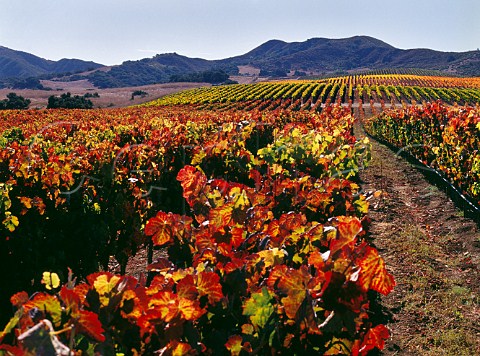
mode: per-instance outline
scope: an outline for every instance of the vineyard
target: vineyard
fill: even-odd
[[[353,180],[360,167],[368,162],[368,141],[357,142],[351,134],[353,119],[347,110],[332,106],[320,114],[283,112],[276,113],[195,111],[183,108],[139,108],[105,111],[41,111],[5,112],[2,122],[12,123],[2,136],[2,195],[3,232],[1,261],[4,281],[14,295],[10,300],[18,310],[2,334],[4,341],[14,332],[21,341],[25,337],[34,344],[41,336],[28,334],[27,328],[48,319],[55,330],[67,330],[59,337],[63,344],[85,352],[94,349],[106,355],[116,351],[149,353],[161,349],[182,353],[189,351],[221,353],[272,349],[277,351],[362,352],[381,346],[389,333],[383,325],[373,325],[368,316],[368,291],[388,293],[395,285],[377,252],[368,242],[368,203]],[[125,268],[127,260],[143,245],[168,250],[168,257],[150,264],[148,282],[97,271],[106,269],[111,255]],[[59,276],[63,284],[52,285],[48,279],[40,279],[42,271]],[[86,282],[76,284],[67,267]],[[43,290],[42,282],[49,290],[31,295],[34,290]],[[18,292],[33,280],[28,292]],[[12,352],[20,350],[3,346]]]
[[[480,142],[480,111],[472,107],[450,108],[439,103],[435,103],[419,107],[410,107],[406,110],[388,111],[367,121],[364,126],[369,133],[407,151],[429,167],[443,173],[447,179],[459,187],[463,193],[472,198],[476,204],[480,206],[480,156],[479,152]]]
[[[301,110],[310,110],[321,111],[322,106],[332,103],[355,105],[369,104],[373,106],[375,102],[385,108],[385,106],[406,105],[440,100],[449,104],[474,105],[480,101],[480,78],[472,78],[435,77],[397,74],[393,75],[381,74],[383,75],[361,75],[333,78],[317,81],[295,81],[258,83],[194,89],[177,94],[166,96],[148,105],[172,105],[193,104],[199,107],[207,107],[213,103],[217,109],[229,109],[234,108],[247,111],[254,108],[258,108],[262,110],[289,109],[296,111]]]
[[[362,102],[369,102],[374,113],[379,103],[384,112],[364,122],[367,132],[401,148],[408,147],[422,162],[438,170],[474,200],[480,202],[480,171],[479,148],[480,113],[478,107],[450,107],[436,101],[441,99],[450,104],[474,105],[480,102],[479,78],[458,78],[384,74],[333,78],[324,80],[232,85],[190,90],[167,96],[144,106],[120,109],[4,111],[0,113],[0,254],[2,289],[0,296],[0,355],[22,355],[26,353],[69,354],[197,354],[365,354],[374,349],[382,349],[390,335],[388,328],[374,319],[370,307],[377,294],[389,295],[396,283],[370,237],[369,204],[383,192],[363,192],[358,175],[370,162],[370,141],[354,137],[353,104],[363,114]],[[144,275],[136,279],[127,273],[127,263],[141,250],[147,250]],[[109,268],[113,260],[120,265],[120,274],[114,274]],[[387,112],[385,102],[400,108]],[[424,106],[408,105],[424,101]]]

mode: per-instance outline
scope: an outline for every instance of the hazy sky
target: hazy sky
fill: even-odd
[[[124,61],[150,57],[157,53],[175,52],[192,57],[212,59],[224,58],[242,54],[270,39],[280,39],[288,42],[305,40],[314,37],[341,38],[368,34],[399,48],[429,48],[445,51],[464,51],[477,49],[480,45],[480,0],[292,0],[171,0],[0,0],[0,45],[14,49],[29,52],[47,59],[76,58],[95,61],[104,64],[119,64]]]

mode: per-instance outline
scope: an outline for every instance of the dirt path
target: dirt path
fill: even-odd
[[[372,139],[372,161],[369,167],[360,174],[365,192],[381,190],[388,194],[371,203],[370,216],[372,220],[371,233],[375,244],[384,258],[389,269],[396,279],[397,286],[393,292],[379,301],[379,317],[390,328],[392,335],[385,348],[383,355],[480,355],[480,230],[474,222],[465,218],[444,193],[428,183],[420,172],[413,166],[394,154],[391,150]],[[359,125],[356,130],[357,137],[366,136],[363,130]]]

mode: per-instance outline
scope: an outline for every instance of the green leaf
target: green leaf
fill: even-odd
[[[33,299],[24,304],[25,313],[34,308],[38,308],[39,310],[49,314],[55,326],[59,326],[61,322],[62,307],[58,299],[54,296],[48,294],[42,293],[37,293]]]
[[[274,307],[271,302],[273,296],[268,289],[264,287],[261,292],[253,293],[251,297],[245,302],[244,306],[243,315],[249,316],[252,323],[256,328],[263,328],[267,323],[270,317],[274,311]]]
[[[2,342],[3,338],[11,332],[16,327],[20,320],[21,316],[23,312],[24,311],[20,310],[15,313],[15,314],[10,320],[5,327],[3,331],[0,332],[0,343]]]
[[[241,336],[237,335],[232,335],[225,344],[226,348],[230,351],[231,355],[240,355],[240,354],[242,350],[242,342],[243,340]]]
[[[6,217],[3,221],[3,225],[11,232],[13,232],[19,224],[19,221],[17,217],[11,214],[12,213],[8,211],[4,213]]]
[[[356,206],[356,210],[360,213],[362,214],[366,214],[368,213],[369,203],[364,199],[358,199],[354,201],[354,205]]]

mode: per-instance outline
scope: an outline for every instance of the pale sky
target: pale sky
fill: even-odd
[[[444,51],[463,51],[474,50],[480,47],[480,0],[289,0],[115,0],[0,0],[0,45],[14,49],[28,52],[47,59],[78,58],[110,65],[153,56],[158,53],[176,52],[183,55],[211,59],[219,59],[243,54],[270,39],[280,39],[288,42],[303,41],[313,37],[342,38],[367,34],[402,49],[427,48]]]

